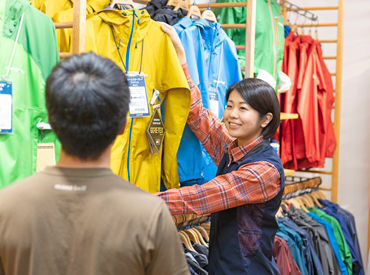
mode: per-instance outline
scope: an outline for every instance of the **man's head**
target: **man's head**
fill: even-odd
[[[98,158],[114,140],[117,135],[123,130],[126,123],[126,118],[129,106],[129,102],[130,94],[127,79],[121,69],[110,59],[104,58],[91,52],[73,56],[62,62],[55,67],[46,82],[46,104],[48,111],[49,122],[60,141],[64,152],[72,156],[85,160]]]

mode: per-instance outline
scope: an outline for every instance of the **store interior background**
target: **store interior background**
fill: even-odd
[[[369,109],[370,101],[370,52],[369,48],[370,42],[370,4],[368,0],[346,0],[344,8],[343,70],[342,79],[342,88],[339,150],[339,167],[338,202],[343,208],[348,210],[355,216],[357,229],[364,264],[366,267],[368,252],[368,241],[370,178],[370,113]],[[338,5],[338,0],[310,0],[292,0],[291,2],[300,6],[334,6]],[[319,23],[328,23],[337,22],[337,12],[329,11],[314,11],[319,17]],[[337,39],[336,27],[320,27],[318,33],[319,39]],[[324,56],[336,56],[336,44],[322,44]],[[326,60],[330,72],[335,72],[335,60]],[[324,186],[330,187],[331,181],[331,176],[323,176]],[[327,159],[327,166],[325,170],[331,169],[331,161]]]
[[[339,149],[339,165],[338,202],[342,208],[350,211],[355,217],[363,261],[366,270],[367,259],[368,255],[368,240],[370,181],[370,76],[370,4],[369,0],[345,0],[344,15],[343,71],[342,78],[342,88],[340,134]],[[335,0],[290,0],[288,1],[301,7],[326,6],[337,6],[339,1]],[[337,22],[337,11],[312,11],[319,16],[319,23],[330,23]],[[318,32],[318,39],[337,39],[336,27],[319,27]],[[336,44],[322,44],[324,56],[336,56]],[[324,187],[331,187],[331,177],[319,174],[305,174],[309,176],[322,176]],[[326,60],[330,72],[335,72],[335,60]],[[311,24],[308,20],[298,18],[296,24]],[[331,170],[331,159],[327,159],[325,170]],[[208,3],[208,0],[195,0],[196,4]],[[289,18],[293,24],[296,20],[296,16],[292,14]],[[330,192],[325,193],[330,199]],[[137,5],[138,9],[144,5]],[[216,0],[210,0],[211,4]],[[316,30],[312,28],[312,33]],[[195,1],[190,0],[191,4]],[[333,81],[335,86],[335,77]]]

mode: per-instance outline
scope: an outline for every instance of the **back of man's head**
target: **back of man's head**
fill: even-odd
[[[126,118],[128,110],[130,94],[127,79],[121,69],[110,59],[104,58],[91,52],[83,54],[72,56],[55,67],[46,82],[46,105],[48,110],[49,122],[60,141],[64,152],[72,156],[82,159],[97,159],[108,147],[123,128],[126,122]]]

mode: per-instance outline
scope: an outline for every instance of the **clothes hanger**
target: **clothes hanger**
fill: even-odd
[[[205,227],[199,226],[197,226],[196,229],[198,229],[200,232],[202,236],[206,242],[207,243],[209,243],[209,236],[207,232],[204,228]]]
[[[185,10],[189,10],[190,4],[190,0],[170,0],[167,2],[167,6],[172,6],[174,7],[174,11],[175,10],[181,9],[180,8]]]
[[[195,1],[190,7],[188,12],[186,16],[191,18],[194,17],[201,18],[202,16],[202,15],[198,6],[195,5]]]
[[[216,17],[212,10],[210,9],[206,9],[202,14],[201,18],[204,19],[205,19],[211,22],[216,23],[217,21]]]
[[[212,10],[210,8],[210,1],[208,1],[208,7],[202,14],[201,18],[204,19],[208,20],[208,21],[216,23],[217,21],[216,17]]]
[[[122,10],[127,9],[132,9],[134,8],[134,4],[133,0],[112,0],[108,7],[107,7],[102,10],[114,10],[118,9]]]
[[[186,229],[184,232],[189,236],[190,240],[194,242],[195,243],[201,244],[200,243],[200,242],[196,233],[192,232],[194,231],[190,229]]]
[[[193,251],[195,250],[192,245],[190,240],[189,236],[182,231],[177,232],[179,233],[180,239],[185,246],[188,250],[193,250]]]
[[[202,235],[199,230],[195,227],[193,228],[192,228],[195,233],[197,233],[198,237],[199,240],[201,245],[206,246],[207,246],[207,244],[204,239]]]
[[[320,203],[315,195],[315,192],[317,191],[313,191],[313,192],[306,194],[307,198],[311,199],[311,200],[313,203],[315,207],[316,207],[316,206],[321,208],[322,207],[321,203]]]

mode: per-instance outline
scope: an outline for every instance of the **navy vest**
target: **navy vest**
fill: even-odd
[[[266,161],[274,165],[280,173],[281,181],[281,190],[274,198],[266,202],[257,204],[249,204],[211,214],[211,225],[209,255],[209,274],[214,275],[219,275],[223,274],[227,275],[248,274],[258,275],[267,274],[280,274],[273,257],[273,246],[275,234],[278,228],[275,215],[280,205],[283,193],[285,180],[284,170],[280,159],[274,150],[267,141],[263,141],[255,147],[242,158],[239,161],[233,162],[229,165],[229,156],[226,151],[219,165],[217,175],[225,174],[238,169],[242,165],[258,161]]]

